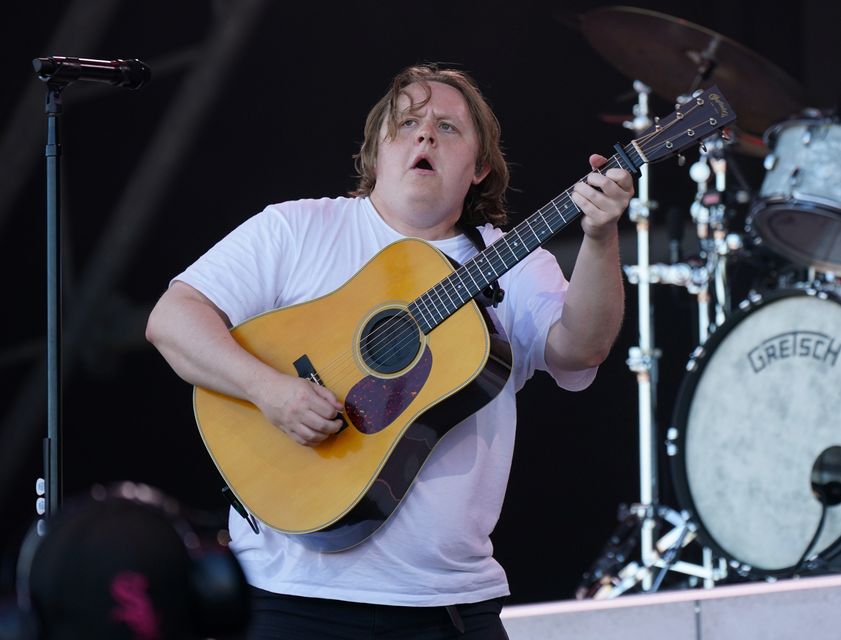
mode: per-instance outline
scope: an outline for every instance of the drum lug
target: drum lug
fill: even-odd
[[[748,577],[754,568],[751,565],[739,562],[735,560],[731,560],[730,565],[734,570],[738,574],[743,577]]]
[[[698,366],[698,359],[702,358],[706,352],[706,351],[703,345],[702,345],[695,348],[690,356],[690,358],[685,367],[688,372],[692,372],[696,370]],[[710,334],[715,330],[714,325],[710,324]]]
[[[677,439],[679,435],[677,428],[671,427],[667,430],[666,439],[666,452],[668,456],[673,457],[677,454],[678,450]]]
[[[789,185],[792,190],[792,196],[796,199],[800,199],[799,195],[793,191],[801,182],[801,171],[799,166],[793,169],[790,174],[788,180]]]
[[[761,304],[763,300],[763,296],[757,291],[752,289],[748,293],[747,298],[742,301],[739,305],[739,309],[745,311],[757,305]]]
[[[777,157],[774,153],[766,155],[762,163],[766,171],[771,171],[776,167],[777,163]]]
[[[806,127],[803,132],[801,139],[802,144],[805,146],[809,146],[811,144],[813,135],[813,127]]]

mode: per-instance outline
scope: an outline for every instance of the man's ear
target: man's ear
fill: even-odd
[[[490,171],[490,165],[486,161],[481,167],[477,165],[477,169],[471,182],[475,185],[477,185],[483,181]]]

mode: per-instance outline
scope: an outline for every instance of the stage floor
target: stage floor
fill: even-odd
[[[502,618],[511,640],[581,640],[615,638],[626,640],[776,640],[816,640],[841,638],[841,576],[834,575],[781,581],[717,586],[711,589],[691,589],[652,594],[628,595],[609,600],[562,601],[505,607]]]

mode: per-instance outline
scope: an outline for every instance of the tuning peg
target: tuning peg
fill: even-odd
[[[679,167],[683,167],[686,163],[686,159],[684,155],[679,153],[676,157],[677,157],[677,162]]]
[[[700,149],[703,153],[707,153],[707,148],[703,141],[702,141],[699,143]]]

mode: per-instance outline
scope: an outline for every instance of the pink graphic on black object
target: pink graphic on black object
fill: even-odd
[[[124,623],[131,628],[135,635],[135,640],[155,640],[161,638],[157,617],[147,592],[148,580],[144,575],[131,571],[125,571],[116,575],[112,581],[110,591],[117,604],[111,613],[111,619]]]

